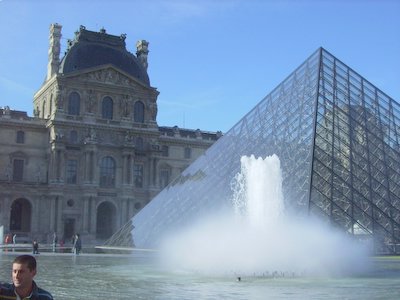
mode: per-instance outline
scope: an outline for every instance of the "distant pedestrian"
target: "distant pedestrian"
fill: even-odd
[[[79,234],[76,234],[74,238],[73,252],[77,255],[81,252],[82,246],[82,242]]]
[[[10,244],[12,240],[11,234],[7,234],[5,238],[5,244]]]
[[[34,241],[33,239],[32,246],[32,253],[35,254],[39,254],[39,245],[36,239]]]

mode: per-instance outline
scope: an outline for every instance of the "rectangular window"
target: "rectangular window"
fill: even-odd
[[[136,188],[142,188],[143,186],[143,165],[141,164],[134,164],[134,168],[133,172],[134,176],[134,184]]]
[[[184,158],[186,159],[190,159],[191,157],[191,148],[187,147],[185,148],[184,149]]]
[[[13,181],[15,181],[19,182],[23,181],[23,174],[24,164],[24,160],[20,159],[14,159],[13,164]]]
[[[162,188],[166,187],[169,183],[169,180],[170,174],[169,170],[165,169],[161,169],[160,174],[160,187]]]
[[[24,143],[24,139],[25,135],[24,131],[18,131],[17,134],[16,139],[16,143],[22,144]]]
[[[77,160],[67,160],[66,173],[66,177],[68,185],[69,184],[76,184],[77,182]]]
[[[163,145],[162,148],[162,156],[167,157],[169,156],[169,147],[165,145]]]

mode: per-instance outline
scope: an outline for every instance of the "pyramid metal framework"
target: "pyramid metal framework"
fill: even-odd
[[[398,103],[321,47],[314,53],[255,107],[164,190],[107,242],[108,245],[131,246],[150,248],[157,246],[161,238],[167,233],[223,208],[231,206],[232,191],[231,182],[240,170],[240,158],[244,155],[267,156],[275,153],[280,157],[283,179],[283,192],[288,215],[315,215],[359,239],[368,239],[373,242],[375,253],[400,253],[400,107]]]

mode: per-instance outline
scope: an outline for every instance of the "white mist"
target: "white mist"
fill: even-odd
[[[222,214],[205,216],[198,222],[187,228],[166,237],[161,250],[161,258],[167,266],[176,269],[200,272],[213,275],[241,275],[271,276],[275,274],[297,275],[306,274],[334,274],[352,271],[359,271],[365,264],[367,256],[366,249],[354,243],[345,235],[330,228],[310,217],[305,220],[296,220],[284,215],[284,203],[282,193],[282,178],[279,159],[275,154],[264,159],[245,156],[241,158],[241,172],[236,176],[232,185],[233,195],[233,210]]]

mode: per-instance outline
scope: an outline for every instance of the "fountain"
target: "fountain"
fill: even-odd
[[[367,258],[365,249],[351,242],[342,234],[315,220],[294,218],[288,215],[283,195],[280,161],[277,155],[264,158],[244,155],[240,160],[241,167],[231,182],[231,201],[230,210],[212,215],[206,214],[195,223],[189,224],[182,230],[166,236],[160,252],[135,251],[128,255],[82,253],[79,257],[68,253],[41,253],[38,257],[39,271],[36,277],[38,284],[52,292],[56,299],[106,298],[131,299],[133,294],[139,299],[287,299],[295,296],[299,299],[364,299],[369,298],[399,299],[398,284],[400,276],[400,260],[392,257],[378,258]],[[0,278],[5,281],[9,276],[10,263],[17,252],[0,253]],[[155,263],[159,253],[162,265]],[[371,264],[371,269],[360,268]]]
[[[250,156],[241,156],[241,171],[235,176],[231,186],[233,193],[233,210],[204,217],[193,225],[165,237],[161,252],[163,261],[168,262],[169,267],[180,268],[210,274],[232,274],[266,276],[280,276],[308,274],[335,274],[349,271],[356,272],[366,266],[367,250],[341,233],[316,220],[309,217],[300,219],[285,215],[280,162],[278,156],[273,155],[265,158]]]
[[[250,223],[249,225],[255,228],[265,228],[277,224],[284,214],[284,206],[282,190],[282,178],[279,159],[277,155],[273,155],[264,159],[260,157],[256,159],[254,156],[245,156],[241,157],[241,172],[236,175],[232,184],[233,196],[233,207],[237,216],[244,217],[246,221]]]

